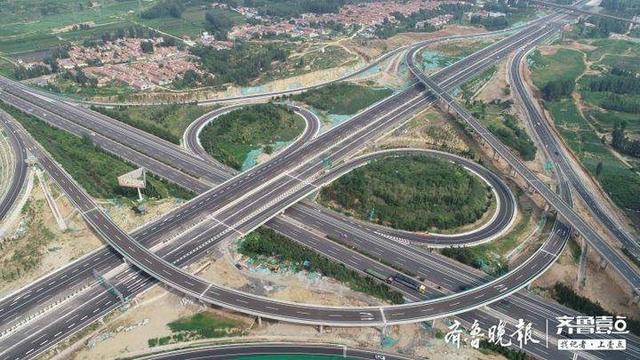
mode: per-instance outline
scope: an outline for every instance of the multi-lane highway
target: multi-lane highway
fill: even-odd
[[[608,14],[604,13],[591,11],[580,8],[574,5],[567,5],[559,4],[547,1],[535,0],[521,0],[523,1],[527,1],[531,3],[543,6],[565,11],[565,12],[574,13],[582,15],[586,15],[606,18],[625,22],[630,23],[636,25],[640,25],[640,21],[636,21],[636,20],[613,15]]]
[[[129,239],[126,234],[122,234],[119,230],[107,222],[105,222],[101,231],[105,233],[111,233],[111,237],[109,239],[114,243],[111,243],[121,251],[127,253],[140,251],[145,258],[142,260],[136,259],[136,265],[148,271],[155,272],[164,280],[168,282],[171,280],[176,287],[184,287],[184,284],[193,284],[190,289],[185,288],[182,289],[202,298],[206,298],[211,295],[207,293],[209,289],[213,288],[213,284],[204,284],[197,279],[171,267],[168,263],[158,262],[153,266],[159,265],[158,269],[150,270],[144,262],[151,263],[158,260],[153,255],[145,251],[145,249]],[[306,174],[303,171],[293,176],[289,175],[285,176],[284,183],[288,189],[292,182],[293,183],[299,185],[300,181],[298,177]],[[225,226],[230,222],[226,221],[221,221],[220,224],[215,231],[223,234],[230,232],[239,232],[238,230]],[[250,223],[255,221],[253,218],[253,214],[249,213],[250,216],[246,216],[247,221],[249,221],[250,226],[257,226]],[[238,215],[238,211],[229,212],[232,217],[238,218],[238,216],[245,216],[245,214]],[[349,153],[350,149],[347,147],[339,150],[343,154]],[[310,167],[310,170],[317,171],[318,164],[315,164]],[[385,120],[391,122],[396,119],[397,115]],[[91,209],[95,208],[87,202],[84,206]],[[99,212],[97,211],[92,211],[92,216],[97,217]],[[130,246],[129,252],[122,248]],[[527,37],[522,36],[517,40],[527,39]],[[518,46],[513,44],[507,44],[507,47],[512,46]],[[294,164],[299,164],[301,161],[295,161]],[[416,102],[421,101],[423,99],[415,99]],[[268,190],[267,193],[270,194],[273,190]],[[407,108],[404,108],[402,112],[406,112]],[[310,142],[310,146],[313,146],[314,142]],[[170,277],[176,276],[173,280]],[[245,218],[239,218],[240,220],[244,220]],[[538,36],[537,35],[534,31],[534,36]],[[381,125],[385,125],[384,121]],[[335,152],[332,156],[336,156]],[[265,191],[257,191],[259,193]],[[135,258],[131,258],[132,262]],[[247,205],[243,208],[246,209]],[[95,225],[100,225],[101,224],[93,224]],[[293,153],[294,156],[297,153]],[[278,186],[281,188],[284,186]],[[211,300],[216,300],[212,298]],[[363,134],[367,135],[368,133]]]
[[[580,216],[571,209],[569,205],[556,194],[542,181],[516,156],[462,106],[442,87],[432,79],[423,74],[413,61],[415,53],[410,53],[407,58],[410,69],[433,93],[441,99],[441,105],[455,112],[503,159],[510,165],[512,169],[524,179],[528,185],[547,201],[574,229],[582,235],[585,239],[603,258],[607,260],[629,285],[636,294],[640,291],[640,271],[626,260],[620,252],[613,248]]]
[[[594,216],[609,232],[615,238],[619,240],[632,256],[640,260],[640,245],[635,237],[631,234],[610,215],[608,210],[598,201],[589,189],[585,179],[578,172],[569,158],[566,147],[562,145],[560,140],[552,129],[550,124],[535,103],[535,99],[523,80],[520,69],[523,64],[527,53],[533,48],[524,48],[517,51],[509,67],[509,77],[512,81],[514,93],[519,98],[519,103],[523,106],[531,127],[549,154],[549,158],[557,168],[556,171],[567,177],[573,189],[585,203]]]
[[[300,183],[299,179],[294,179],[299,181],[290,180],[283,183],[283,185],[286,185],[287,183]],[[345,154],[348,154],[350,152],[347,150],[343,150]],[[389,119],[390,122],[394,120],[396,120],[392,118]],[[290,200],[284,199],[281,200],[285,201],[289,201]],[[297,174],[299,175],[304,175],[304,173],[300,173],[302,174]],[[101,311],[100,307],[99,309],[98,307],[98,311]],[[252,224],[248,226],[255,226]],[[346,155],[342,155],[343,158]],[[310,181],[308,180],[304,180],[308,182]],[[92,210],[92,212],[95,212],[95,210]],[[552,249],[550,249],[554,251],[556,250]],[[384,127],[381,128],[384,129]],[[231,231],[232,233],[234,232],[232,231]],[[393,125],[388,125],[391,126]],[[297,175],[295,176],[298,177]],[[108,229],[111,230],[113,229]],[[480,66],[479,68],[481,68]],[[299,185],[301,184],[297,184]],[[293,196],[295,196],[294,194]],[[214,218],[213,220],[215,220]],[[216,231],[218,231],[217,229]],[[81,319],[80,321],[82,321]]]
[[[515,198],[506,183],[494,173],[472,161],[451,155],[442,153],[442,156],[465,167],[483,179],[491,188],[497,202],[495,213],[486,223],[472,230],[457,234],[419,233],[399,230],[352,219],[347,220],[353,222],[358,222],[358,226],[371,232],[379,234],[398,241],[427,245],[431,247],[464,246],[476,245],[493,240],[509,229],[515,219],[517,210],[515,203]],[[185,131],[183,138],[183,146],[193,153],[212,162],[216,162],[201,145],[198,138],[201,131],[206,125],[215,120],[220,116],[243,105],[234,105],[215,110],[195,120]],[[302,201],[291,209],[294,214],[294,219],[299,222],[306,223],[313,221],[313,216],[303,215],[321,212],[328,216],[334,217],[337,222],[346,220],[343,215],[336,213],[310,201]],[[341,166],[345,171],[350,171],[357,165],[352,162]],[[359,165],[365,164],[364,160],[372,157],[362,157]],[[237,174],[235,170],[229,169],[230,174]],[[301,211],[305,207],[306,211]]]
[[[22,143],[20,138],[15,136],[8,128],[3,128],[7,139],[12,149],[14,158],[14,167],[11,171],[12,177],[8,188],[0,196],[0,219],[4,220],[16,202],[25,183],[27,172],[27,166],[26,162],[27,156],[25,147]]]
[[[142,360],[190,360],[213,359],[227,359],[237,357],[247,357],[261,355],[280,355],[284,356],[301,355],[317,355],[339,357],[350,359],[375,359],[377,354],[380,359],[399,360],[409,359],[411,358],[394,354],[378,352],[374,352],[370,350],[351,348],[343,345],[323,344],[293,343],[242,343],[244,344],[209,346],[179,350],[145,356],[139,358]]]

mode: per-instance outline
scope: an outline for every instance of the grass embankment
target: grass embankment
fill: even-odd
[[[92,196],[98,198],[107,198],[120,197],[137,198],[137,190],[120,187],[117,182],[117,177],[135,169],[134,166],[113,155],[102,150],[93,144],[90,138],[80,138],[59,129],[52,127],[36,118],[6,105],[0,102],[0,107],[9,113],[21,123],[26,129],[81,186]],[[147,188],[143,191],[146,196],[156,198],[174,197],[188,199],[192,197],[192,193],[176,185],[169,183],[154,176],[147,176]]]
[[[520,209],[521,219],[509,233],[502,237],[485,244],[472,247],[452,248],[446,248],[441,250],[442,255],[456,260],[462,263],[483,271],[488,274],[497,277],[509,272],[508,260],[506,258],[506,254],[517,247],[519,243],[525,238],[530,228],[530,223],[533,212],[532,204],[527,200],[523,200],[521,196]]]
[[[305,127],[304,119],[282,105],[269,103],[247,106],[221,116],[205,127],[200,135],[200,141],[205,150],[220,162],[239,170],[242,166],[249,151],[262,149],[265,153],[270,154],[277,142],[288,142],[293,140],[302,133]]]
[[[168,324],[169,328],[173,334],[169,336],[148,339],[149,347],[159,346],[187,341],[192,341],[202,339],[216,338],[241,335],[242,331],[236,321],[219,317],[209,312],[201,312],[191,316],[179,319]]]
[[[0,242],[0,279],[4,282],[8,283],[17,279],[24,274],[36,268],[41,262],[43,255],[43,249],[56,238],[55,234],[46,226],[42,218],[43,210],[46,206],[44,200],[28,200],[21,210],[21,214],[24,220],[23,227],[29,229],[24,235],[17,239],[10,241],[6,241]]]
[[[636,195],[640,193],[640,175],[620,160],[612,151],[596,130],[597,126],[591,124],[580,114],[575,98],[568,96],[555,101],[545,101],[545,106],[549,111],[561,136],[591,175],[598,180],[605,191],[618,206],[632,214],[640,210],[640,198]],[[534,53],[530,59],[533,83],[539,88],[543,88],[548,82],[558,80],[575,80],[585,69],[582,52],[566,49],[559,49],[555,54],[543,56],[539,53]],[[616,114],[611,112],[606,115],[592,117],[611,123],[618,122],[619,118],[611,119]],[[603,54],[597,49],[589,52],[588,58],[600,59]],[[578,89],[586,100],[593,100],[597,97],[584,91],[579,85]],[[620,50],[618,45],[609,45],[609,50],[614,49]]]
[[[326,111],[331,114],[344,115],[351,115],[391,95],[393,90],[387,89],[377,89],[346,82],[339,82],[315,89],[299,94],[292,96],[294,100],[303,102],[320,110]]]
[[[484,125],[497,137],[506,145],[514,150],[525,160],[529,161],[534,159],[537,151],[537,148],[528,134],[517,122],[517,118],[513,114],[512,105],[512,101],[493,101],[489,103],[479,100],[473,100],[475,94],[496,74],[496,68],[492,67],[471,81],[461,86],[461,96],[464,101],[465,107]]]
[[[525,351],[516,350],[482,339],[479,344],[479,351],[485,354],[492,354],[496,353],[502,355],[509,360],[532,360],[536,359],[523,352]]]
[[[113,118],[140,129],[176,144],[179,144],[183,134],[188,125],[196,119],[201,116],[212,110],[214,108],[195,105],[190,105],[170,104],[172,105],[148,106],[121,106],[113,108],[92,107],[92,109]]]
[[[419,59],[423,59],[423,64],[428,66],[428,68],[443,68],[452,64],[493,43],[495,41],[489,41],[484,40],[480,41],[471,41],[451,42],[436,44],[432,46],[428,46],[418,52],[416,57]]]
[[[598,302],[594,302],[587,298],[579,295],[570,287],[558,282],[554,286],[551,290],[551,296],[561,304],[575,310],[588,316],[614,316],[617,314],[613,314],[605,310]],[[626,321],[628,330],[635,335],[640,335],[640,320],[627,318]]]
[[[238,250],[241,254],[255,258],[277,256],[295,271],[302,270],[302,263],[308,260],[311,265],[310,270],[318,272],[325,276],[331,277],[345,284],[353,290],[365,293],[395,304],[403,303],[403,297],[399,292],[390,289],[386,284],[378,282],[369,277],[348,268],[343,264],[331,260],[268,229],[260,228],[246,236],[239,245]]]
[[[492,193],[484,182],[457,165],[427,156],[412,156],[410,157],[381,159],[355,170],[339,179],[321,191],[319,199],[322,203],[360,219],[367,219],[380,224],[411,231],[424,231],[447,230],[478,221],[492,204]]]

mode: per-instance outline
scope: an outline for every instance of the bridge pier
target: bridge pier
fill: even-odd
[[[605,269],[606,269],[608,265],[608,261],[604,258],[601,258],[599,264],[600,268],[604,270]]]
[[[527,186],[526,190],[529,194],[533,194],[534,192],[534,191],[533,187],[529,184],[527,184]]]
[[[324,332],[324,327],[323,325],[319,325],[318,330],[320,334],[323,334]]]
[[[258,326],[261,327],[262,327],[262,320],[261,316],[258,316],[257,318]]]

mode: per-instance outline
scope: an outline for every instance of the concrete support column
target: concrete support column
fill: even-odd
[[[257,318],[258,326],[262,327],[262,320],[261,316],[258,316]]]
[[[601,268],[602,269],[606,269],[608,265],[608,262],[605,258],[601,258],[599,264]]]
[[[324,333],[324,327],[323,325],[319,325],[318,330],[319,328],[319,333],[322,334]]]

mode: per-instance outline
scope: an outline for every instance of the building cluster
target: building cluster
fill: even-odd
[[[72,71],[79,67],[88,76],[97,79],[97,87],[102,87],[114,81],[126,84],[138,90],[144,90],[166,85],[188,70],[197,70],[196,65],[190,61],[190,55],[185,51],[180,50],[173,46],[162,46],[162,39],[151,39],[147,40],[134,38],[126,38],[104,43],[94,47],[74,46],[69,49],[69,58],[58,59],[59,67]],[[141,43],[148,40],[155,45],[152,53],[143,53]]]
[[[416,25],[416,29],[423,29],[428,24],[436,28],[440,28],[449,23],[454,17],[454,16],[450,14],[446,14],[444,15],[440,15],[433,18],[422,21],[417,22]]]
[[[459,3],[460,1],[409,0],[404,1],[381,1],[358,4],[350,4],[343,6],[337,14],[303,14],[301,17],[278,21],[267,17],[261,16],[252,8],[241,7],[232,9],[247,17],[260,20],[260,24],[247,24],[235,26],[229,34],[230,38],[239,39],[247,39],[272,34],[276,35],[285,34],[310,38],[325,35],[330,31],[317,24],[333,22],[346,26],[356,25],[370,27],[382,24],[387,19],[394,21],[393,13],[399,13],[407,16],[422,10],[432,10],[444,3]],[[447,23],[452,19],[453,15],[442,15],[426,22],[438,27]]]
[[[257,37],[261,37],[267,35],[280,35],[284,34],[296,37],[304,37],[311,38],[328,34],[329,31],[321,27],[311,27],[307,24],[300,23],[294,20],[295,21],[284,21],[262,24],[235,26],[229,34],[230,39],[249,39]]]
[[[137,90],[145,90],[169,84],[179,76],[188,70],[197,70],[196,65],[192,62],[182,59],[168,59],[155,62],[138,62],[130,63],[110,64],[102,66],[92,66],[84,68],[84,73],[97,79],[97,86],[102,87],[114,81],[126,84]]]
[[[213,35],[205,31],[201,35],[199,41],[202,45],[212,47],[217,50],[230,49],[233,47],[233,42],[229,41],[220,40],[216,40]]]
[[[382,24],[384,20],[393,18],[393,13],[400,13],[405,16],[424,10],[432,10],[445,2],[424,0],[409,0],[405,1],[376,2],[357,4],[350,4],[343,6],[337,14],[324,14],[310,17],[317,17],[317,19],[308,19],[311,21],[328,21],[332,20],[347,26],[352,25],[365,25],[372,26]]]

